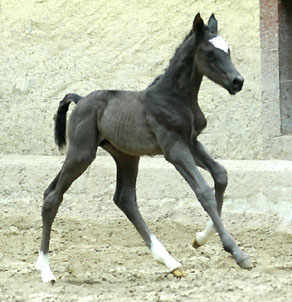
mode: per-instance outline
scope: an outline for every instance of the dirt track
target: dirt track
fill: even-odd
[[[1,196],[2,216],[0,230],[0,301],[10,302],[21,301],[37,302],[70,301],[247,301],[290,301],[292,297],[292,241],[291,230],[280,229],[281,219],[275,215],[242,214],[225,211],[223,216],[226,226],[255,263],[255,268],[250,271],[241,270],[222,248],[217,235],[205,246],[195,251],[191,246],[194,234],[205,226],[207,217],[196,201],[186,197],[183,201],[170,198],[165,198],[162,191],[160,199],[156,198],[147,202],[142,199],[139,204],[142,214],[152,230],[176,259],[183,264],[187,277],[179,280],[168,274],[163,266],[156,264],[138,234],[111,200],[114,180],[107,177],[101,180],[105,189],[103,194],[98,195],[98,188],[92,188],[94,195],[81,191],[78,195],[70,190],[66,196],[53,227],[51,262],[57,281],[55,285],[42,284],[39,273],[33,268],[38,253],[41,230],[40,207],[44,183],[33,185],[29,188],[25,187],[27,180],[19,178],[14,180],[24,191],[13,194],[8,190],[13,189],[13,179]],[[47,173],[40,166],[40,179],[53,178],[42,176]]]

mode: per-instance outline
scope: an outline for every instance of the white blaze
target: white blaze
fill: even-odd
[[[220,49],[226,53],[228,53],[229,48],[227,43],[225,41],[221,36],[217,36],[213,38],[208,41],[216,48]]]

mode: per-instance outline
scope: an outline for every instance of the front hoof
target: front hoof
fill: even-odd
[[[249,258],[247,258],[237,263],[242,269],[252,270],[251,269],[253,268],[253,264]]]
[[[193,243],[192,244],[193,248],[197,249],[202,246],[198,243],[197,239],[194,239]]]
[[[54,285],[56,281],[56,279],[52,272],[50,271],[44,270],[46,271],[42,271],[41,278],[42,276],[42,282],[45,283],[52,283],[50,284]]]
[[[186,273],[180,268],[178,268],[176,269],[171,272],[174,277],[179,278],[186,277]]]

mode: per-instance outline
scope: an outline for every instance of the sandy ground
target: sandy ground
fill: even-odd
[[[148,250],[134,228],[112,202],[114,177],[104,177],[99,180],[101,195],[98,188],[90,188],[90,194],[76,185],[78,190],[70,189],[66,196],[53,226],[51,245],[51,265],[57,278],[55,285],[42,284],[39,273],[34,268],[40,241],[41,227],[41,196],[43,190],[53,176],[43,166],[39,165],[39,178],[27,180],[18,170],[16,179],[5,179],[5,171],[2,171],[2,189],[0,201],[2,210],[0,230],[0,301],[10,302],[21,301],[37,302],[70,301],[230,301],[290,301],[292,297],[292,232],[280,226],[282,222],[280,217],[273,214],[237,213],[225,210],[223,217],[226,226],[240,245],[251,257],[256,266],[252,271],[241,270],[222,248],[217,235],[208,244],[195,251],[191,246],[195,233],[203,228],[208,219],[196,200],[186,196],[179,200],[167,197],[163,189],[158,197],[153,186],[154,199],[146,200],[142,197],[139,203],[142,214],[152,230],[176,259],[182,263],[187,276],[178,280],[168,273],[164,267],[154,262]],[[143,186],[143,177],[139,181],[139,186]]]

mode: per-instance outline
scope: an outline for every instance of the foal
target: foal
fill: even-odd
[[[209,155],[197,138],[206,126],[206,120],[198,104],[198,92],[204,75],[227,90],[231,95],[239,92],[243,85],[243,79],[231,62],[229,46],[217,33],[217,21],[212,14],[206,26],[198,13],[194,20],[192,29],[177,49],[165,72],[146,89],[141,91],[95,91],[83,98],[76,95],[67,95],[60,103],[56,118],[55,131],[56,141],[60,148],[65,145],[66,113],[71,100],[77,104],[70,117],[68,133],[69,145],[65,161],[59,173],[45,191],[42,212],[43,226],[41,246],[36,266],[41,272],[43,282],[55,281],[49,262],[49,246],[51,227],[64,195],[74,180],[78,178],[95,159],[98,145],[109,152],[116,162],[117,170],[116,190],[114,196],[114,201],[136,228],[151,251],[155,260],[165,265],[172,274],[180,278],[185,275],[179,262],[174,259],[148,228],[140,214],[136,201],[136,181],[140,156],[163,154],[166,160],[173,164],[190,186],[200,203],[211,218],[205,230],[197,234],[193,244],[196,248],[204,244],[212,234],[217,231],[226,251],[232,254],[237,264],[242,268],[251,268],[252,264],[248,257],[238,246],[232,237],[226,230],[220,218],[224,192],[227,185],[227,171]],[[198,166],[208,170],[214,179],[215,187],[215,194],[205,181],[199,171]]]

